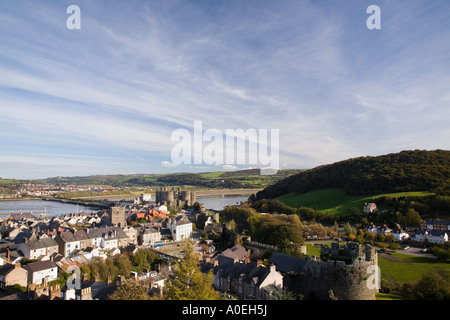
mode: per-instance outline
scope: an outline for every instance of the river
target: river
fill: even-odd
[[[54,201],[36,200],[14,200],[10,201],[0,201],[0,216],[4,217],[8,216],[12,213],[21,213],[19,212],[27,213],[31,212],[37,216],[40,214],[45,213],[49,216],[57,216],[62,214],[73,213],[78,211],[82,211],[87,212],[96,211],[96,209],[80,205],[64,203]]]
[[[206,209],[219,210],[221,210],[228,205],[239,205],[241,201],[244,202],[248,200],[248,196],[225,195],[220,195],[218,196],[199,197],[198,196],[197,201],[204,204]]]
[[[99,210],[94,208],[90,208],[85,206],[58,202],[56,201],[34,200],[13,200],[9,201],[0,201],[0,217],[4,218],[8,216],[12,213],[19,213],[21,212],[26,213],[30,212],[38,216],[43,213],[45,213],[49,216],[57,216],[63,214],[72,213],[80,211],[89,212]],[[221,210],[228,205],[239,205],[241,201],[247,201],[248,196],[236,195],[217,195],[213,196],[198,197],[197,201],[204,204],[206,209]]]

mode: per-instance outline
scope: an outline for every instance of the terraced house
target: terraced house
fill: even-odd
[[[73,229],[65,230],[59,229],[55,240],[58,244],[59,248],[59,253],[64,257],[70,257],[77,254],[81,250],[83,250],[93,245],[91,236],[84,230],[77,231]]]

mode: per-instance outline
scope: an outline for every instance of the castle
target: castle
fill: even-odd
[[[156,191],[155,198],[155,202],[158,203],[171,206],[177,206],[177,207],[185,205],[192,206],[196,201],[196,192],[192,191],[186,190],[186,187],[174,186],[164,186],[166,187],[161,187],[159,191]]]
[[[313,257],[309,259],[296,258],[295,262],[291,260],[295,264],[296,270],[288,272],[283,272],[284,282],[284,286],[286,289],[303,295],[305,300],[311,300],[315,299],[322,300],[375,300],[375,294],[378,290],[379,286],[378,258],[377,253],[370,245],[360,245],[350,241],[348,244],[342,245],[338,243],[332,243],[331,246],[327,245],[322,245],[320,259]],[[276,269],[283,269],[281,265]]]

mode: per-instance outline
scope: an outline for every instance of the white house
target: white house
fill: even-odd
[[[405,240],[409,238],[409,234],[403,230],[399,229],[393,230],[391,233],[393,234],[396,241],[401,241]]]
[[[88,229],[88,234],[92,237],[93,241],[93,245],[98,247],[99,248],[108,250],[109,249],[116,249],[118,246],[118,240],[116,231],[113,229],[105,228],[102,228],[98,229]]]
[[[42,261],[28,264],[24,267],[28,272],[28,282],[32,284],[40,284],[45,282],[49,282],[58,279],[58,266],[54,261],[50,260],[45,260],[47,261]]]
[[[365,203],[364,207],[363,210],[364,208],[364,213],[370,213],[375,212],[377,211],[377,207],[375,203]]]
[[[433,230],[428,233],[428,242],[433,243],[444,243],[448,242],[448,236],[447,232],[443,231],[439,231]]]
[[[29,240],[18,245],[18,250],[20,250],[26,258],[31,259],[41,259],[44,257],[50,257],[53,253],[58,253],[59,247],[58,243],[52,238],[48,237],[44,238],[36,239]]]
[[[184,215],[177,215],[170,224],[170,230],[174,241],[180,241],[189,238],[191,238],[193,229],[192,224]]]
[[[116,249],[127,245],[130,239],[129,238],[122,228],[118,227],[103,227],[105,228],[91,229],[86,230],[92,239],[94,245],[101,249],[106,249],[104,250],[112,249]]]
[[[428,231],[426,230],[418,230],[411,238],[411,240],[418,242],[425,242],[427,240],[428,236]]]

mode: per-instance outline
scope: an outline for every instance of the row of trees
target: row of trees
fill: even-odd
[[[81,267],[81,274],[85,276],[93,282],[98,277],[99,280],[104,282],[116,280],[119,275],[127,277],[131,274],[131,271],[137,271],[138,273],[142,272],[143,268],[147,268],[151,269],[154,264],[159,262],[162,260],[152,250],[146,249],[139,249],[135,254],[127,253],[123,253],[109,257],[103,261],[99,259],[93,259],[90,263],[86,264]]]
[[[337,222],[328,227],[316,222],[304,223],[297,214],[260,214],[249,204],[244,204],[239,207],[235,206],[228,206],[222,212],[227,219],[232,221],[231,225],[238,229],[240,234],[251,236],[255,240],[267,244],[276,246],[285,253],[296,256],[300,256],[300,248],[304,243],[304,239],[313,236],[321,238],[330,236],[334,237],[338,236],[339,230]]]

